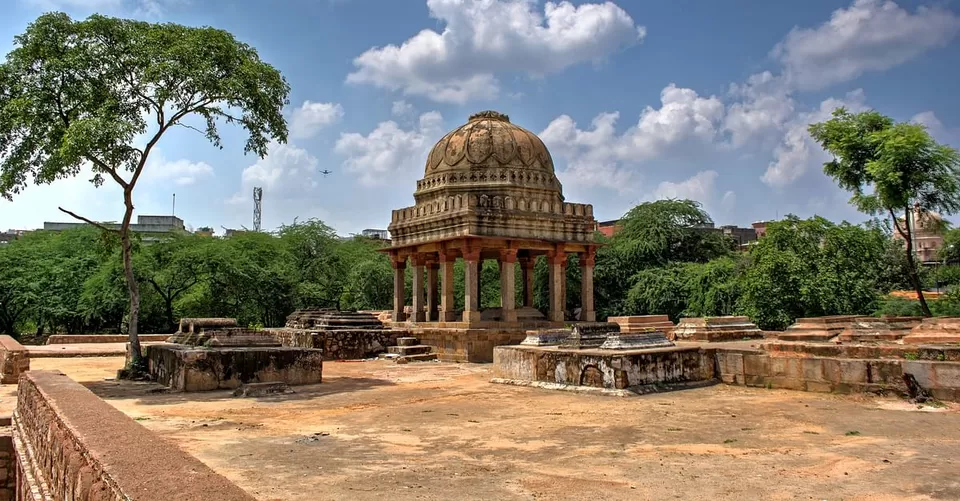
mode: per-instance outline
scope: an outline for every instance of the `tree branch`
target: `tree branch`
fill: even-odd
[[[895,214],[892,209],[888,209],[893,221],[894,226],[898,233],[905,239],[909,239],[909,224],[908,227],[907,232],[904,232],[899,223]],[[907,217],[906,213],[904,217]]]
[[[82,216],[80,216],[75,213],[65,209],[61,207],[58,207],[59,210],[79,220],[97,227],[104,231],[113,232],[120,232],[117,229],[109,228],[102,224],[91,220]]]
[[[178,122],[177,122],[172,125],[176,125],[184,127],[195,131],[204,135],[206,134],[205,132],[195,127]]]
[[[129,183],[125,180],[117,173],[115,169],[109,166],[101,160],[94,156],[90,154],[85,154],[84,156],[93,163],[99,168],[103,171],[109,174],[113,180],[123,188],[127,187]]]

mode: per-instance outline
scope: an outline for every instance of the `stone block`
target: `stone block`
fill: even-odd
[[[907,335],[903,337],[903,343],[912,345],[925,344],[938,345],[942,344],[957,345],[960,341],[960,318],[956,317],[936,317],[923,319],[921,323],[913,328]]]
[[[650,331],[648,332],[622,333],[612,333],[607,335],[605,340],[599,347],[600,349],[611,350],[634,350],[669,347],[675,346],[675,344],[669,340],[663,332],[657,331]]]
[[[837,336],[845,329],[849,327],[854,320],[859,317],[852,315],[838,315],[831,316],[804,318],[800,318],[783,332],[778,334],[777,337],[782,340],[795,341],[827,341]]]
[[[5,384],[16,384],[19,380],[20,374],[28,370],[30,366],[29,354],[21,344],[8,335],[0,335],[0,383]]]
[[[763,338],[763,332],[745,316],[724,316],[722,317],[710,317],[682,318],[674,329],[674,339],[681,340],[715,342],[737,340],[745,338]]]
[[[322,358],[320,350],[310,348],[266,347],[207,348],[169,344],[145,346],[149,373],[159,382],[176,391],[199,391],[238,388],[241,384],[264,382],[284,382],[291,385],[320,383],[322,378]]]
[[[596,324],[576,324],[567,338],[561,342],[561,346],[566,348],[575,349],[598,348],[605,342],[608,335],[619,333],[619,325],[612,323],[598,323]]]
[[[570,331],[566,329],[541,329],[539,330],[531,330],[526,332],[526,336],[520,344],[523,345],[540,346],[559,345],[570,336]]]
[[[419,339],[415,337],[398,337],[396,341],[397,346],[412,346],[420,344]]]

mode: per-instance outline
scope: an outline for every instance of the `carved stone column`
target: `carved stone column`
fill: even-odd
[[[591,322],[596,321],[596,315],[594,301],[594,294],[593,275],[595,263],[595,249],[591,248],[587,252],[580,254],[579,259],[581,270],[581,320]]]
[[[565,319],[564,315],[565,299],[565,286],[567,257],[566,253],[561,250],[559,251],[550,251],[547,256],[548,260],[549,274],[549,320],[556,322],[563,322]]]
[[[480,249],[469,248],[462,251],[465,263],[465,277],[464,281],[465,291],[465,306],[463,314],[463,321],[467,323],[476,322],[480,321],[481,315],[479,305],[479,277]]]
[[[391,319],[395,322],[402,322],[407,319],[404,312],[405,300],[405,280],[406,256],[393,255],[391,260],[394,273],[394,305]]]
[[[500,283],[502,320],[506,322],[516,322],[518,319],[515,304],[516,300],[515,279],[515,264],[517,260],[517,250],[500,250]]]
[[[521,276],[523,291],[523,302],[522,306],[527,307],[533,307],[534,301],[534,273],[535,257],[524,257],[518,259],[521,267]]]
[[[454,266],[456,259],[455,255],[442,252],[439,255],[441,280],[440,303],[440,312],[439,321],[444,322],[454,322],[457,320],[456,316],[454,294]]]
[[[411,319],[414,322],[426,322],[426,316],[425,312],[424,269],[425,261],[422,255],[414,254],[411,258],[411,263],[413,267],[412,294],[412,309],[413,311]]]
[[[426,263],[427,279],[427,322],[438,321],[438,263],[432,259]]]

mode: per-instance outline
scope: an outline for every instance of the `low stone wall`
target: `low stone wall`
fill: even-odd
[[[17,384],[20,374],[28,370],[30,365],[29,356],[24,347],[18,342],[8,335],[0,335],[0,383],[5,384]]]
[[[917,383],[937,399],[949,401],[960,401],[960,362],[931,360],[830,358],[818,356],[775,356],[761,351],[743,350],[716,350],[716,358],[721,380],[729,384],[819,392],[851,393],[892,391],[906,395],[907,389],[902,377],[906,374],[912,374],[916,379]]]
[[[175,445],[159,437],[102,400],[84,387],[56,371],[31,371],[21,378],[14,420],[14,444],[17,460],[17,500],[51,500],[143,501],[152,500],[203,501],[215,498],[220,501],[254,501],[253,497]]]
[[[709,381],[716,378],[712,354],[697,347],[681,347],[654,349],[639,351],[589,350],[572,350],[555,347],[515,346],[501,346],[494,349],[495,377],[505,380],[529,381],[622,390],[627,389]]]
[[[296,385],[320,383],[322,379],[322,355],[319,349],[286,347],[244,347],[214,348],[196,347],[173,344],[160,344],[145,346],[145,356],[148,362],[148,371],[159,382],[176,391],[202,391],[222,389],[234,389],[245,383],[285,382],[290,385]]]
[[[125,343],[129,341],[129,336],[125,335],[50,335],[46,342],[47,345],[60,344],[77,344],[100,343]],[[140,342],[165,342],[170,336],[169,334],[138,334]]]
[[[314,348],[322,350],[325,360],[343,360],[367,358],[385,352],[387,347],[395,345],[397,338],[408,335],[407,331],[394,329],[383,329],[357,330],[351,329],[329,330],[306,330],[286,328],[267,329],[283,346],[306,348]]]

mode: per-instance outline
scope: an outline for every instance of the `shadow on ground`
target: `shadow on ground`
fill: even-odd
[[[242,398],[262,402],[285,402],[302,400],[342,393],[353,393],[385,386],[394,386],[394,382],[384,379],[364,377],[331,377],[318,384],[296,386],[292,386],[293,393],[278,394],[259,397],[233,397],[233,390],[221,390],[198,392],[173,392],[166,387],[155,382],[107,381],[83,382],[82,384],[103,399],[138,399],[137,404],[150,405],[164,405],[188,402],[206,402],[222,400],[237,400]]]

